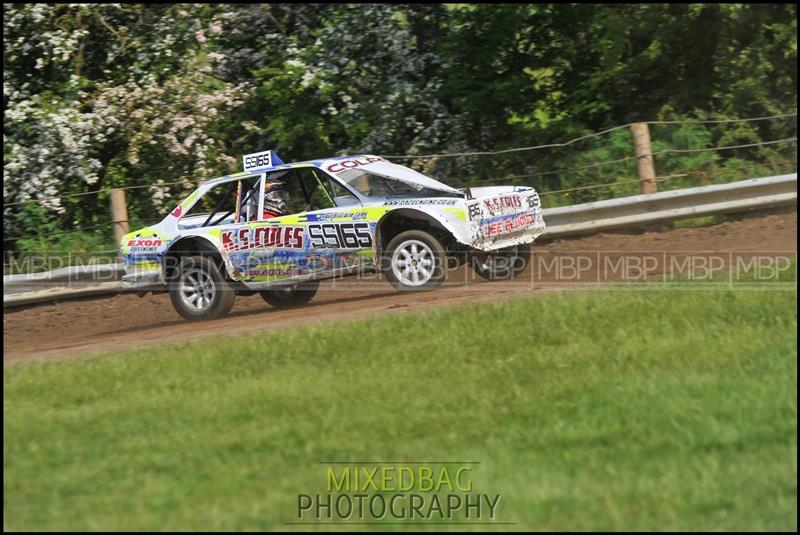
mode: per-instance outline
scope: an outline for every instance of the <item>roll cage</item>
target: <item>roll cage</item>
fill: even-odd
[[[213,227],[222,224],[233,215],[233,223],[257,220],[261,220],[264,209],[264,197],[270,183],[283,182],[290,193],[299,195],[289,206],[289,214],[293,214],[345,205],[361,204],[362,199],[358,192],[332,175],[311,165],[278,169],[238,176],[227,177],[210,181],[199,188],[200,193],[180,219],[206,216],[199,225],[193,225],[193,228]],[[192,213],[197,205],[215,189],[220,195],[209,212]],[[319,206],[321,201],[327,202],[328,206]],[[353,198],[348,202],[342,200],[348,196]]]

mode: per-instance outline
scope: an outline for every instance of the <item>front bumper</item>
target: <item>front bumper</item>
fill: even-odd
[[[123,275],[122,280],[122,284],[123,290],[131,291],[132,290],[139,291],[164,289],[165,285],[162,275],[160,271],[146,271],[144,272],[134,272]]]

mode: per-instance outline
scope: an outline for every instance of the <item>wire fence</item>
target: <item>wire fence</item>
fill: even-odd
[[[565,174],[622,163],[637,160],[641,157],[633,156],[604,161],[582,166],[518,175],[509,175],[501,177],[485,179],[479,179],[480,184],[491,184],[498,182],[528,178],[533,178],[561,174]],[[655,157],[661,156],[672,153],[694,153],[730,150],[758,146],[764,146],[779,143],[785,143],[797,140],[797,137],[789,138],[764,142],[731,146],[718,147],[699,149],[670,149],[651,153],[650,156]]]
[[[579,142],[608,134],[617,130],[629,128],[635,124],[659,125],[682,124],[724,124],[762,121],[793,117],[797,117],[797,113],[795,113],[749,118],[735,119],[701,120],[659,121],[645,121],[637,123],[629,123],[575,138],[566,142],[524,147],[520,147],[491,151],[481,151],[419,155],[395,155],[383,156],[387,159],[422,159],[495,155],[527,151],[533,151],[548,148],[557,148],[566,147]]]
[[[91,191],[75,193],[60,195],[59,198],[63,199],[91,195],[95,195],[103,193],[107,193],[115,189],[126,190],[124,191],[146,188],[159,188],[174,185],[199,184],[206,181],[208,179],[199,179],[192,181],[178,181],[163,183],[144,185],[123,186],[110,188],[104,188]],[[40,199],[29,199],[27,200],[10,203],[4,203],[3,208],[22,205],[30,203],[39,203],[43,201]]]
[[[716,172],[712,171],[699,170],[654,177],[656,182],[661,183],[676,178],[696,176],[706,183],[710,177],[718,177],[732,172],[763,167],[764,164],[754,163],[746,166],[728,167]],[[567,193],[631,184],[638,184],[642,181],[638,179],[622,180],[610,182],[543,191],[539,192],[540,196],[544,196]],[[108,221],[103,223],[85,226],[80,226],[69,230],[47,233],[48,236],[62,235],[108,227],[116,223],[131,223],[131,221]],[[513,175],[491,180],[481,180],[481,184],[498,181],[535,176],[541,176],[541,173],[531,175]],[[39,234],[3,238],[6,243],[25,239],[34,239],[42,236]],[[152,224],[160,222],[163,218],[137,220],[136,223],[143,224]],[[794,164],[794,160],[779,160],[771,163],[772,165],[781,164]],[[101,252],[114,252],[110,250]]]
[[[640,159],[640,156],[629,156],[587,165],[519,175],[509,175],[501,177],[485,179],[480,179],[480,182],[489,184],[502,181],[539,177],[558,174],[563,174],[627,162]],[[797,142],[797,137],[735,145],[693,149],[667,149],[651,153],[650,156],[655,157],[673,153],[679,154],[684,153],[695,153],[731,150],[784,143]],[[93,191],[61,195],[60,198],[68,198],[96,194],[107,193],[115,189],[126,190],[132,190],[144,188],[159,188],[171,185],[186,185],[187,181],[176,181],[172,182],[146,185],[123,186],[112,188],[106,188]],[[3,204],[4,208],[32,203],[41,203],[42,199],[31,199],[27,200]],[[206,178],[187,182],[191,184],[197,184],[204,183]],[[25,239],[21,238],[7,238],[3,241],[11,241],[17,239]],[[529,149],[542,148],[556,145],[532,147]],[[468,155],[482,154],[484,153],[472,153]],[[575,189],[586,189],[581,187]]]
[[[525,147],[520,147],[491,151],[482,151],[420,155],[394,155],[382,156],[387,159],[423,159],[496,155],[517,152],[566,147],[585,140],[602,136],[618,130],[629,128],[635,123],[628,123],[575,138],[565,142]],[[722,124],[752,122],[797,117],[797,113],[758,117],[734,119],[657,121],[645,121],[644,124],[652,125],[697,124]],[[206,181],[206,178],[196,180],[185,180],[154,184],[118,186],[83,192],[59,195],[61,199],[106,193],[114,189],[131,190],[146,188],[156,189],[174,185],[195,185]],[[796,137],[736,145],[693,149],[668,149],[650,154],[654,157],[672,153],[692,153],[738,149],[797,141]],[[583,166],[519,175],[514,175],[484,180],[488,182],[520,178],[529,178],[576,171],[615,164],[638,159],[637,155]],[[30,203],[41,203],[44,199],[28,199],[3,204],[3,208],[18,206]]]
[[[533,178],[547,177],[561,174],[568,175],[588,170],[636,161],[643,156],[634,155],[570,167],[538,172],[508,175],[492,178],[466,179],[455,179],[454,187],[474,187]],[[686,169],[655,177],[655,182],[660,183],[670,182],[676,179],[694,179],[704,184],[714,178],[726,177],[744,169],[773,169],[790,164],[791,170],[796,171],[796,147],[793,158],[759,162],[753,161],[743,166],[712,169]],[[634,122],[578,137],[565,142],[498,150],[419,155],[383,156],[389,160],[411,159],[420,160],[440,158],[484,156],[567,147],[582,141],[603,136],[622,129],[630,128]],[[719,152],[777,145],[786,145],[797,142],[797,136],[749,143],[699,148],[671,148],[655,151],[650,154],[654,159],[671,154],[684,155],[711,152]],[[538,187],[540,193],[543,197],[610,188],[631,187],[641,182],[638,178],[626,179],[623,173],[617,180],[598,183],[583,184],[557,189]],[[796,113],[739,119],[660,121],[647,121],[647,125],[723,124],[734,123],[745,123],[797,117]],[[130,191],[146,188],[161,188],[178,185],[189,186],[202,183],[207,179],[198,179],[154,184],[122,186],[61,195],[61,199],[108,193],[114,189]],[[115,221],[80,226],[67,230],[47,233],[47,237],[65,235],[102,229],[109,230]],[[39,233],[4,238],[4,243],[13,244],[20,240],[39,238],[43,236]],[[27,199],[3,204],[4,209],[32,203],[41,203],[44,199]],[[162,220],[158,219],[134,219],[136,224],[151,224]]]
[[[611,187],[626,184],[639,184],[641,179],[636,179],[626,180],[583,186],[573,187],[556,190],[541,191],[540,196],[545,196],[555,194],[572,192],[607,187]],[[659,183],[665,182],[677,178],[691,177],[694,176],[699,178],[702,183],[709,183],[709,178],[723,176],[723,172],[705,171],[687,171],[689,172],[678,173],[661,176],[656,176],[654,180]],[[725,174],[746,169],[756,169],[764,166],[757,164],[750,164],[750,165],[735,167],[727,167],[722,170]],[[791,160],[782,160],[774,163],[795,163]]]

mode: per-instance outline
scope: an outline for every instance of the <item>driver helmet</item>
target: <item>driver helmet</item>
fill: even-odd
[[[287,202],[290,198],[283,182],[266,183],[266,191],[264,201],[264,217],[276,217],[288,214],[287,207]]]

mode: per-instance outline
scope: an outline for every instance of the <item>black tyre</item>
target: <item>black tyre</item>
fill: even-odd
[[[317,292],[319,287],[319,281],[309,281],[270,290],[259,291],[261,296],[267,303],[276,308],[289,308],[308,304],[313,298]]]
[[[471,259],[471,266],[476,273],[483,278],[489,280],[509,280],[514,278],[525,270],[529,262],[530,254],[530,244],[524,244],[502,249],[490,253],[484,252],[474,252]]]
[[[174,308],[183,318],[191,321],[212,319],[228,313],[234,304],[235,298],[235,291],[224,277],[212,258],[199,256],[182,257],[178,267],[177,274],[170,282],[169,294]]]
[[[440,285],[446,278],[446,252],[440,241],[435,237],[427,232],[416,230],[409,230],[399,234],[390,241],[383,254],[382,265],[383,272],[387,279],[396,289],[404,291],[419,291],[432,289]]]

